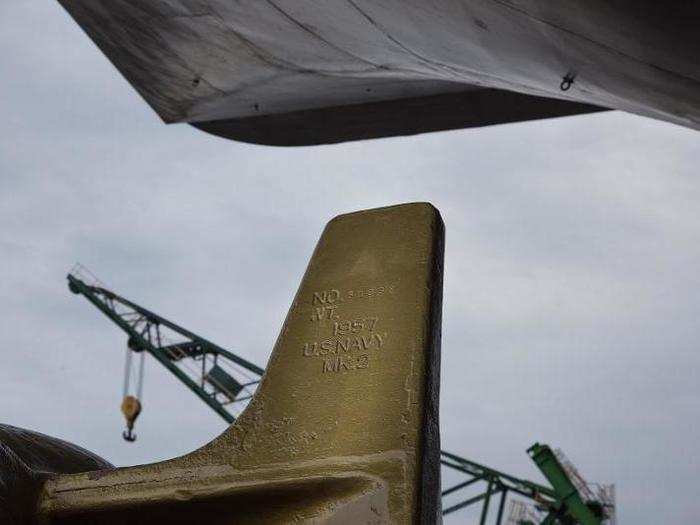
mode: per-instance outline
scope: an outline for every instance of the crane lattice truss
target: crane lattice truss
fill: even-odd
[[[103,287],[98,281],[88,284],[77,276],[85,277],[85,269],[78,268],[73,270],[68,276],[70,290],[83,296],[107,316],[127,334],[127,363],[131,353],[149,353],[228,423],[232,423],[252,397],[263,373],[264,369],[140,306]],[[128,384],[128,369],[125,380],[125,391]]]
[[[464,508],[482,502],[482,508],[480,520],[481,524],[486,523],[493,499],[498,499],[496,523],[500,524],[503,520],[506,501],[509,494],[516,494],[537,502],[544,506],[555,506],[557,498],[553,489],[533,482],[514,477],[448,452],[441,451],[441,464],[464,475],[465,479],[442,492],[443,504],[447,495],[466,489],[471,486],[477,484],[482,486],[478,493],[467,499],[448,506],[443,505],[443,515],[447,515]]]
[[[142,362],[146,352],[151,355],[228,423],[233,423],[252,397],[263,374],[264,369],[223,348],[120,296],[108,289],[83,266],[77,264],[67,277],[70,291],[83,296],[127,334],[127,366],[124,389],[125,397],[129,392],[130,363],[134,354],[139,354]],[[547,513],[541,524],[566,525],[578,523],[582,525],[601,525],[604,521],[597,518],[590,520],[591,513],[580,509],[581,496],[565,472],[552,452],[553,461],[548,455],[542,462],[548,470],[541,469],[550,482],[555,481],[552,488],[506,474],[451,453],[441,451],[441,465],[465,479],[443,491],[443,515],[481,504],[480,525],[486,525],[493,502],[498,499],[495,521],[489,521],[498,525],[503,523],[506,501],[509,495],[525,497]],[[515,525],[538,525],[533,520],[508,520]],[[135,393],[140,397],[142,368]],[[519,509],[524,505],[516,500],[510,500]],[[573,515],[568,503],[575,500]],[[566,493],[557,492],[557,482]],[[583,512],[579,518],[575,511]]]

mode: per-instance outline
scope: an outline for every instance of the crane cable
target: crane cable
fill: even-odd
[[[136,436],[133,432],[134,424],[142,409],[141,401],[142,395],[144,371],[145,355],[144,351],[139,351],[139,363],[134,366],[133,359],[134,351],[127,344],[124,375],[123,394],[123,400],[121,404],[121,411],[125,418],[127,428],[122,434],[123,440],[130,442],[136,441]],[[131,381],[135,366],[139,367],[138,368],[136,379],[135,393],[131,388]]]

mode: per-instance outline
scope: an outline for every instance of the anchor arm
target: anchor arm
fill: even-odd
[[[221,436],[199,450],[170,461],[116,470],[96,475],[89,473],[59,476],[47,481],[38,506],[40,519],[49,524],[139,525],[148,523],[267,524],[284,522],[433,524],[440,521],[439,443],[438,410],[440,326],[442,290],[443,226],[438,211],[428,204],[411,204],[342,215],[329,223],[320,239],[282,329],[259,388],[247,409]],[[304,352],[315,344],[317,353]]]

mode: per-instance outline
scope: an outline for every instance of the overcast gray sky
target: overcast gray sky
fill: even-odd
[[[210,440],[225,428],[220,418],[150,360],[147,364],[143,414],[137,424],[138,442],[124,444],[119,410],[125,338],[86,301],[68,292],[64,276],[76,260],[85,264],[117,292],[264,366],[308,259],[325,222],[338,213],[409,201],[430,201],[442,211],[447,231],[441,412],[442,447],[519,476],[542,480],[524,450],[536,440],[562,448],[589,480],[617,484],[620,524],[700,522],[698,442],[700,267],[700,133],[618,112],[472,130],[315,148],[284,149],[238,144],[211,137],[184,125],[164,126],[55,1],[5,0],[0,3],[0,255],[0,326],[4,359],[0,372],[0,416],[3,422],[38,430],[82,445],[121,465],[155,461],[184,453]],[[447,520],[447,524],[474,523],[467,513]]]

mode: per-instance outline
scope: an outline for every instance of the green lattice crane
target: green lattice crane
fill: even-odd
[[[127,346],[122,409],[129,427],[123,436],[129,441],[136,439],[132,433],[133,423],[140,413],[144,355],[149,353],[163,366],[228,423],[232,423],[254,393],[264,370],[251,362],[116,294],[103,286],[94,277],[89,285],[80,277],[85,277],[86,269],[77,266],[68,276],[69,290],[83,296],[127,334]]]

